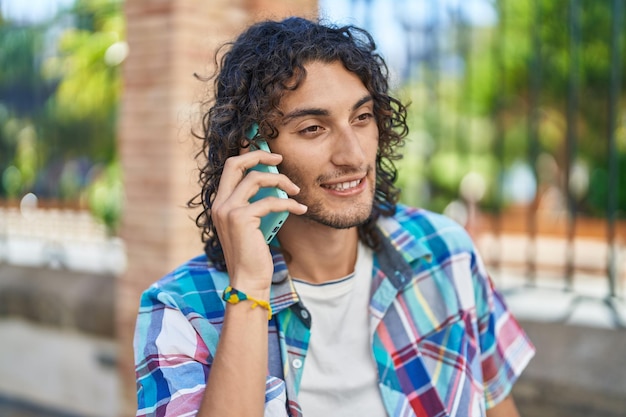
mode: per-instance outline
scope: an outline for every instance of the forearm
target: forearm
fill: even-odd
[[[487,417],[520,417],[516,406],[513,398],[510,394],[502,401],[492,408],[488,409],[486,413]]]
[[[263,235],[259,229],[261,218],[272,212],[286,211],[299,215],[305,213],[307,208],[291,198],[285,199],[263,198],[250,204],[250,200],[260,188],[277,187],[292,195],[299,193],[299,187],[284,175],[254,171],[248,173],[249,168],[261,164],[276,166],[282,161],[282,156],[259,150],[250,152],[246,150],[239,155],[228,158],[225,162],[218,189],[211,206],[211,218],[214,223],[223,252],[230,283],[234,288],[258,300],[268,301],[274,267],[271,253]],[[226,303],[224,322],[207,382],[206,389],[198,415],[216,417],[235,416],[260,417],[264,414],[265,396],[265,386],[268,364],[268,311],[261,307],[252,308],[252,301],[244,301],[236,304]]]
[[[267,338],[268,322],[267,311],[261,307],[251,308],[251,303],[247,301],[235,305],[227,304],[222,331],[208,380],[202,404],[197,416],[252,416],[262,416],[264,412],[265,392],[265,384],[267,372]]]

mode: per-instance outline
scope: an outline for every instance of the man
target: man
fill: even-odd
[[[465,230],[443,216],[397,204],[396,170],[393,164],[407,131],[405,106],[388,94],[387,69],[369,34],[359,28],[326,26],[296,17],[278,22],[261,22],[244,31],[224,55],[215,82],[215,95],[204,121],[200,203],[204,210],[196,221],[202,230],[206,251],[151,286],[142,297],[135,337],[139,416],[440,416],[518,416],[509,390],[535,351],[496,292]],[[262,216],[286,210],[289,216],[269,247],[259,229]],[[260,187],[282,188],[291,198],[270,197],[249,203]],[[278,167],[280,174],[249,171],[258,163]],[[272,153],[249,148],[260,137],[268,140]],[[247,131],[258,122],[259,137],[246,138]]]

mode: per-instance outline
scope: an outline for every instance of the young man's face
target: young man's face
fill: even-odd
[[[375,164],[379,135],[374,113],[374,104],[370,93],[356,75],[346,70],[340,62],[330,63],[313,62],[305,66],[307,73],[305,80],[297,90],[286,93],[280,104],[284,116],[277,126],[280,133],[271,143],[272,151],[283,155],[283,162],[278,168],[302,189],[295,199],[309,207],[305,217],[325,225],[336,228],[346,228],[356,226],[367,220],[372,210],[376,177]]]

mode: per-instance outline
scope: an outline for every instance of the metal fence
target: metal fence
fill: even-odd
[[[617,300],[624,276],[624,256],[626,200],[626,110],[623,87],[625,79],[622,62],[626,46],[625,6],[622,0],[581,1],[575,0],[394,1],[351,0],[348,15],[372,31],[396,78],[400,97],[411,102],[409,119],[411,132],[400,169],[405,201],[449,214],[462,222],[477,238],[492,237],[484,255],[493,269],[516,263],[522,270],[527,285],[538,285],[541,272],[550,266],[561,277],[564,290],[572,290],[576,274],[583,273],[606,278],[608,300]],[[506,254],[517,238],[515,260]],[[546,239],[560,243],[557,247],[546,246]]]

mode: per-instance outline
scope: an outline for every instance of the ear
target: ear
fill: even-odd
[[[250,152],[250,143],[246,141],[245,145],[242,143],[239,149],[239,155],[242,155],[247,153]]]
[[[239,154],[241,155],[246,153],[250,151],[250,146],[254,139],[258,134],[258,130],[259,128],[256,122],[250,126],[246,132],[246,138],[240,141],[240,145]]]

